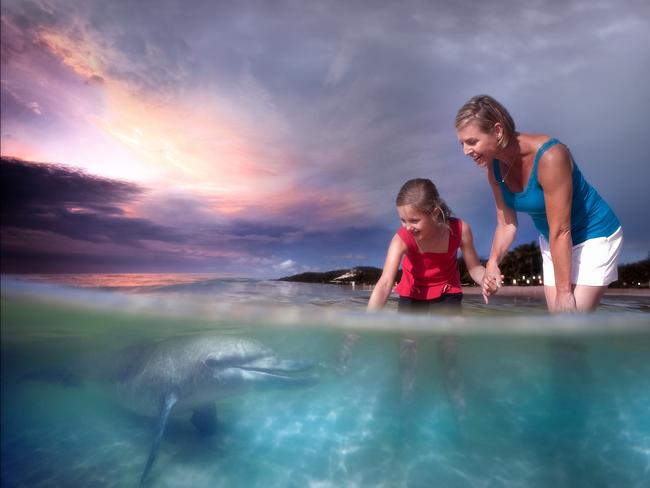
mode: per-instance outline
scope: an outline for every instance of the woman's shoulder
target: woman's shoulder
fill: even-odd
[[[564,162],[570,158],[568,148],[560,141],[556,138],[547,134],[541,133],[525,133],[519,135],[518,139],[521,149],[521,154],[524,159],[529,158],[531,162],[536,164],[551,165]]]
[[[560,140],[553,136],[542,133],[537,133],[535,134],[522,134],[519,140],[521,146],[524,151],[529,151],[532,153],[536,153],[543,149],[546,153],[552,148],[559,148],[563,151],[566,147]]]
[[[535,155],[543,146],[551,141],[557,141],[557,139],[550,135],[543,133],[520,133],[518,137],[518,142],[523,156],[530,155]]]
[[[546,168],[551,169],[557,167],[572,167],[572,158],[568,147],[556,138],[546,136],[546,139],[540,140],[536,155],[540,168]]]
[[[533,171],[537,171],[537,178],[538,182],[542,188],[547,188],[547,185],[552,185],[562,180],[566,181],[570,181],[572,171],[574,166],[573,159],[568,147],[556,138],[547,137],[539,142],[539,148],[536,153]]]

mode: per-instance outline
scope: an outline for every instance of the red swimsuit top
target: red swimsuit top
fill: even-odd
[[[401,296],[419,300],[429,300],[438,298],[444,294],[453,293],[462,293],[457,258],[457,253],[462,241],[462,220],[455,218],[449,218],[450,231],[448,248],[446,252],[421,252],[412,234],[402,227],[396,232],[407,247],[407,251],[402,260],[402,277],[395,291]]]

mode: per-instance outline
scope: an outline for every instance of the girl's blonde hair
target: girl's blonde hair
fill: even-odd
[[[410,205],[424,213],[431,214],[438,222],[447,224],[452,212],[445,202],[440,197],[437,188],[431,180],[422,178],[416,178],[407,181],[400,189],[396,198],[396,206],[401,206]],[[438,210],[437,214],[434,210]]]
[[[516,135],[516,130],[515,123],[512,117],[505,107],[492,97],[488,95],[477,95],[468,100],[458,111],[455,120],[455,127],[457,130],[472,122],[476,123],[483,132],[488,133],[492,131],[496,123],[500,123],[503,128],[503,135],[499,143],[501,149],[505,148]]]

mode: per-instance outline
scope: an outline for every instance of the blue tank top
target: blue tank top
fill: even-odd
[[[579,244],[589,239],[610,236],[620,227],[620,222],[609,206],[592,186],[585,180],[576,163],[572,160],[573,164],[572,177],[573,187],[571,217],[571,229],[573,245]],[[507,206],[513,209],[530,215],[536,228],[549,241],[549,228],[546,214],[543,190],[537,179],[537,170],[540,158],[549,148],[560,142],[556,139],[550,139],[540,147],[535,157],[530,177],[527,185],[522,192],[511,192],[502,180],[498,160],[493,160],[494,175],[499,183],[504,200]]]

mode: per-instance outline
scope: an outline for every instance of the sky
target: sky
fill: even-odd
[[[382,266],[388,244],[399,224],[393,201],[402,183],[413,177],[431,178],[454,213],[471,224],[479,256],[487,257],[495,224],[495,209],[484,171],[463,155],[453,125],[456,110],[472,95],[488,93],[504,103],[521,131],[552,135],[568,145],[583,174],[613,208],[624,225],[623,263],[645,259],[650,253],[649,199],[650,161],[648,157],[650,90],[650,4],[647,0],[361,1],[111,0],[2,0],[1,38],[2,272],[202,272],[247,277],[278,277],[310,270],[320,271],[358,266]],[[538,238],[528,216],[521,214],[515,246]]]

